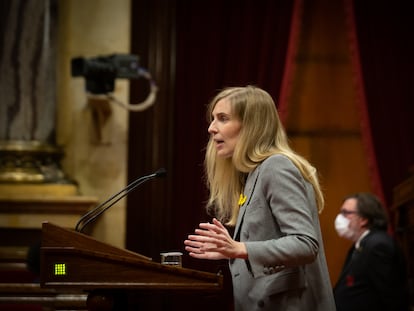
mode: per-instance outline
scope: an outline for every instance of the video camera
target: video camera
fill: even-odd
[[[104,94],[114,91],[114,82],[116,78],[137,79],[141,77],[139,63],[139,57],[135,55],[123,54],[114,54],[107,56],[102,56],[86,59],[82,57],[73,58],[71,62],[71,70],[72,76],[83,76],[86,80],[86,90],[94,94]]]

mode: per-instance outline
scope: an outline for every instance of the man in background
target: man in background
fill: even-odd
[[[337,311],[354,311],[365,310],[388,311],[409,311],[406,266],[402,252],[392,237],[387,233],[388,221],[386,213],[379,199],[374,195],[367,193],[356,193],[345,198],[341,207],[340,212],[335,220],[335,229],[340,236],[354,242],[346,258],[342,271],[334,288],[334,294]]]

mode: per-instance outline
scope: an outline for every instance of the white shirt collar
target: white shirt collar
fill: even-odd
[[[359,249],[361,240],[367,235],[369,235],[367,234],[371,231],[368,229],[367,230],[363,232],[357,241],[356,240],[355,247],[357,249]]]

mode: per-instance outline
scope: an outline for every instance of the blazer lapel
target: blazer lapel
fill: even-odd
[[[240,234],[240,229],[243,222],[244,216],[253,194],[258,179],[260,168],[260,164],[254,171],[250,173],[247,179],[245,187],[244,192],[247,198],[245,203],[244,204],[240,206],[239,214],[235,229],[233,236],[234,240],[239,240]]]

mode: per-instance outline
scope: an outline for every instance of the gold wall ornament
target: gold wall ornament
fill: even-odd
[[[71,183],[66,178],[60,167],[60,161],[63,156],[63,151],[59,147],[44,142],[36,141],[11,140],[9,141],[0,141],[0,183]]]

